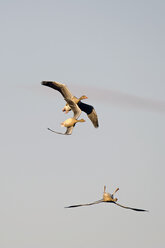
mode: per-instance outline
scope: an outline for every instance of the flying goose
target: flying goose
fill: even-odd
[[[72,96],[71,94],[65,85],[57,82],[42,81],[42,83],[40,84],[47,86],[52,87],[53,84],[53,88],[59,91],[63,96],[66,102],[68,103],[74,114],[74,116],[73,117],[68,119],[61,123],[61,126],[63,126],[67,128],[66,132],[64,133],[57,132],[49,128],[47,129],[58,134],[68,135],[72,134],[73,129],[77,122],[85,122],[85,120],[83,119],[78,120],[79,117],[81,113],[81,111],[77,104],[72,100]]]
[[[95,128],[99,127],[98,119],[97,114],[93,106],[91,105],[86,104],[81,102],[81,100],[86,99],[88,98],[84,95],[79,98],[76,97],[72,95],[70,91],[68,89],[66,85],[58,82],[48,81],[43,81],[42,84],[44,85],[52,88],[59,91],[63,96],[66,101],[65,97],[66,98],[68,98],[76,103],[82,111],[86,113],[93,124]],[[63,111],[66,113],[68,113],[71,109],[71,107],[69,103],[67,101],[67,103],[62,110]]]
[[[102,199],[94,202],[85,204],[73,205],[72,205],[64,208],[71,208],[84,206],[88,206],[104,202],[109,203],[113,203],[123,208],[130,209],[136,211],[148,211],[148,210],[133,208],[124,206],[117,203],[117,200],[119,199],[113,197],[115,196],[113,195],[120,189],[118,188],[113,192],[113,194],[107,193],[106,192],[106,186],[104,186],[104,190],[103,197]]]

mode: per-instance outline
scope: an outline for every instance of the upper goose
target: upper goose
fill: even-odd
[[[61,83],[54,82],[50,81],[43,81],[42,84],[50,87],[54,89],[59,91],[63,96],[65,99],[66,97],[65,95],[69,96],[70,100],[74,101],[79,107],[82,111],[86,113],[93,124],[95,128],[99,127],[98,119],[97,114],[93,106],[91,105],[86,104],[81,102],[81,100],[86,99],[88,98],[84,95],[79,98],[76,97],[72,95],[70,91],[68,90],[67,86]],[[66,106],[63,109],[64,112],[68,113],[70,111],[71,107],[69,103],[67,102]]]
[[[72,134],[73,129],[76,123],[79,122],[85,122],[85,120],[83,119],[78,120],[79,117],[81,113],[81,111],[77,104],[72,100],[72,96],[70,92],[69,91],[66,86],[60,83],[56,82],[42,81],[41,84],[43,85],[52,87],[53,84],[53,88],[59,91],[63,96],[67,103],[68,103],[74,114],[73,118],[70,118],[61,123],[61,126],[63,126],[67,128],[66,132],[64,133],[57,132],[49,128],[47,129],[49,130],[56,133],[61,134],[68,135]]]
[[[83,206],[87,206],[96,204],[104,202],[109,203],[113,203],[123,208],[130,209],[136,211],[148,211],[148,210],[133,208],[124,206],[117,203],[117,200],[119,199],[113,197],[115,196],[113,195],[120,189],[118,188],[113,192],[113,194],[107,193],[106,192],[106,186],[104,186],[104,190],[103,197],[102,199],[94,202],[85,204],[73,205],[66,207],[67,208],[71,208]]]

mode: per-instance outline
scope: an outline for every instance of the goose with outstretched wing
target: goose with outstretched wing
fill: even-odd
[[[97,114],[93,106],[82,102],[81,100],[86,99],[87,99],[87,96],[84,95],[79,98],[76,97],[72,95],[70,91],[68,89],[66,85],[58,82],[48,81],[43,81],[42,84],[43,85],[50,87],[58,91],[62,94],[64,98],[67,102],[63,109],[61,110],[63,111],[66,113],[67,113],[72,109],[71,106],[66,99],[68,99],[72,100],[72,102],[76,103],[81,110],[82,111],[86,113],[88,117],[91,121],[93,124],[95,128],[99,127],[98,118]]]
[[[113,192],[113,194],[107,193],[106,190],[106,186],[104,186],[104,189],[103,198],[97,201],[90,203],[84,204],[72,205],[64,208],[72,208],[84,206],[88,206],[101,203],[105,202],[106,203],[113,203],[123,208],[130,209],[136,211],[147,211],[149,210],[140,209],[129,207],[124,206],[117,203],[117,200],[119,199],[113,197],[115,196],[113,195],[120,189],[118,188]]]
[[[48,86],[53,88],[61,93],[67,103],[70,107],[74,114],[72,118],[68,118],[68,119],[61,123],[61,126],[66,127],[67,129],[65,133],[63,133],[57,132],[49,128],[47,129],[55,133],[65,135],[71,135],[74,127],[78,122],[85,122],[85,120],[83,119],[78,120],[79,117],[81,113],[81,109],[78,106],[73,100],[72,94],[70,92],[67,87],[63,84],[56,82],[46,81],[42,81],[42,85]]]

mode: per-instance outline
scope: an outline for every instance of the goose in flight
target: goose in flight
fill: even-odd
[[[57,132],[49,128],[47,129],[55,133],[60,134],[67,135],[71,135],[74,127],[75,126],[77,122],[85,122],[85,120],[83,119],[78,120],[79,117],[81,113],[81,111],[77,104],[72,100],[72,95],[69,91],[66,86],[60,83],[56,82],[43,81],[41,84],[43,85],[52,87],[53,84],[53,88],[59,91],[63,96],[65,100],[70,107],[74,114],[75,115],[71,118],[69,118],[60,124],[62,125],[60,126],[66,127],[67,129],[65,133],[63,133]]]
[[[88,118],[90,119],[93,124],[95,128],[99,127],[98,119],[97,114],[93,106],[88,104],[82,103],[81,100],[86,99],[88,98],[84,95],[79,98],[76,97],[72,95],[70,91],[68,89],[66,85],[58,82],[48,81],[42,81],[42,83],[41,84],[52,88],[58,91],[62,94],[64,98],[67,102],[67,103],[62,110],[63,111],[66,113],[67,113],[71,110],[71,106],[70,105],[66,99],[68,99],[68,98],[77,104],[80,109],[87,114]]]
[[[113,194],[107,193],[106,192],[106,186],[104,186],[104,189],[103,198],[97,201],[90,203],[85,204],[73,205],[66,207],[64,208],[72,208],[84,206],[88,206],[104,202],[109,203],[113,203],[123,208],[130,209],[136,211],[147,211],[149,210],[140,209],[129,207],[127,207],[117,203],[117,200],[119,199],[113,197],[115,196],[113,195],[120,189],[118,188],[113,192]]]

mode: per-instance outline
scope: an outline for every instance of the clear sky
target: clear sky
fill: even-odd
[[[165,170],[165,74],[164,70],[165,54],[165,16],[165,2],[160,0],[106,0],[34,1],[7,0],[0,2],[0,26],[1,30],[0,47],[1,87],[0,95],[1,123],[1,149],[0,194],[1,198],[0,211],[0,247],[7,248],[58,248],[85,248],[109,247],[118,248],[161,248],[165,246],[164,226],[165,212],[165,182],[164,178]],[[100,126],[95,130],[86,115],[82,114],[87,123],[77,124],[71,136],[64,136],[56,135],[48,131],[47,127],[60,131],[66,131],[59,126],[66,117],[61,110],[65,104],[60,94],[52,89],[40,85],[41,80],[52,80],[66,83],[74,95],[79,96],[86,94],[89,99],[85,101],[93,105],[98,113]],[[64,209],[68,205],[91,202],[102,198],[103,188],[107,184],[107,191],[112,193],[118,186],[121,190],[116,194],[119,203],[132,207],[149,209],[150,213],[142,213],[126,210],[110,204],[102,204],[89,207],[73,209]]]

